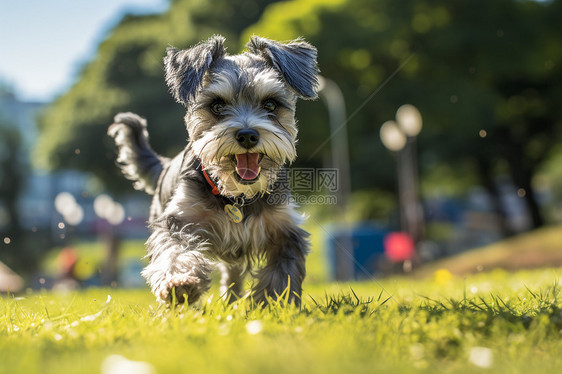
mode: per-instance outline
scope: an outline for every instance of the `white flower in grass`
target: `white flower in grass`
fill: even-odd
[[[131,361],[126,358],[119,355],[111,355],[106,358],[102,364],[102,374],[154,374],[155,372],[153,366],[148,363],[139,361]]]
[[[262,322],[258,320],[253,320],[255,321],[251,321],[246,324],[246,330],[248,334],[253,335],[259,334],[262,331],[263,327]]]
[[[470,352],[469,361],[474,365],[478,367],[485,368],[490,368],[493,363],[493,353],[491,349],[484,347],[473,347]]]

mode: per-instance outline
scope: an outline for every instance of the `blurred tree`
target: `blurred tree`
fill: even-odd
[[[20,159],[21,151],[20,153],[21,141],[19,132],[12,126],[0,122],[0,233],[0,247],[2,248],[0,260],[7,262],[11,266],[17,266],[18,252],[23,251],[22,240],[22,231],[19,222],[19,214],[17,206],[18,197],[22,189],[26,170]]]
[[[186,134],[183,122],[184,109],[168,94],[163,76],[162,61],[167,46],[172,45],[179,48],[185,48],[215,34],[222,34],[228,38],[227,42],[237,41],[242,30],[258,20],[263,10],[272,0],[218,0],[211,2],[203,0],[172,0],[168,11],[160,15],[138,16],[125,16],[100,46],[94,60],[84,66],[77,82],[67,93],[56,99],[39,121],[41,136],[35,151],[34,161],[43,169],[73,168],[95,172],[112,190],[130,190],[130,184],[122,178],[114,164],[115,155],[108,139],[105,135],[108,126],[117,112],[124,111],[136,112],[147,118],[153,147],[161,153],[172,155],[184,146]]]
[[[425,120],[420,138],[422,171],[429,172],[446,163],[453,173],[471,173],[495,198],[495,211],[504,212],[495,180],[498,173],[509,173],[527,205],[534,228],[544,223],[531,182],[538,166],[549,157],[551,148],[560,138],[562,86],[562,29],[558,26],[562,15],[562,0],[543,2],[512,0],[457,2],[435,2],[426,0],[297,0],[284,2],[241,0],[207,2],[203,0],[176,0],[171,2],[170,10],[162,15],[126,17],[100,46],[96,58],[84,68],[78,81],[68,93],[58,98],[41,120],[42,135],[35,160],[49,168],[71,167],[94,171],[112,188],[129,187],[113,165],[114,155],[111,147],[100,148],[100,143],[114,114],[119,111],[135,111],[148,118],[154,149],[169,155],[184,146],[183,109],[171,99],[164,84],[161,62],[166,46],[186,47],[217,32],[245,44],[252,32],[281,41],[303,36],[318,47],[321,72],[339,84],[346,98],[354,190],[366,190],[375,187],[395,190],[394,164],[379,140],[379,124],[393,117],[400,104],[409,103],[418,106]],[[321,102],[299,103],[300,137],[298,166],[321,166],[326,158],[330,147],[322,146],[329,137],[327,114]],[[229,45],[236,53],[241,45]]]
[[[18,100],[11,87],[3,82],[0,82],[0,261],[4,262],[21,275],[30,275],[36,270],[41,258],[43,249],[52,244],[49,230],[36,227],[30,231],[25,230],[29,226],[29,222],[25,222],[26,216],[22,210],[30,196],[26,192],[30,178],[29,149],[26,143],[29,139],[30,121],[41,105],[37,103],[24,103]]]
[[[394,117],[395,110],[402,104],[411,103],[419,108],[424,118],[424,129],[420,137],[423,152],[422,165],[428,171],[443,163],[461,165],[463,170],[472,170],[495,199],[495,209],[499,214],[504,211],[495,181],[498,172],[508,172],[526,203],[534,228],[544,223],[531,182],[537,168],[549,155],[552,146],[560,140],[562,85],[562,41],[559,21],[562,17],[562,1],[541,2],[512,0],[457,2],[434,2],[426,0],[330,0],[296,0],[271,5],[257,24],[248,29],[242,39],[253,33],[279,39],[287,39],[302,35],[318,47],[320,66],[324,74],[337,82],[344,92],[350,117],[348,124],[352,153],[353,186],[357,189],[374,185],[393,188],[392,163],[378,138],[378,128],[383,122]],[[319,164],[323,155],[314,148],[326,138],[326,130],[314,119],[319,111],[300,110],[299,116],[306,125],[301,128],[301,149],[311,150]]]

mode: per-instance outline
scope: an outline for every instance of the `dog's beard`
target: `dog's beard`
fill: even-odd
[[[243,195],[248,198],[267,191],[273,186],[284,163],[293,161],[296,157],[295,140],[289,133],[266,117],[254,122],[250,128],[259,132],[260,139],[257,145],[249,149],[243,147],[235,140],[235,135],[242,127],[233,120],[225,120],[218,123],[209,130],[202,133],[200,137],[192,143],[192,149],[200,160],[208,175],[217,182],[217,186],[222,195],[234,198]]]

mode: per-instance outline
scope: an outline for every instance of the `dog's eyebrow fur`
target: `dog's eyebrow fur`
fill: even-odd
[[[276,100],[282,105],[288,108],[292,105],[286,98],[289,93],[284,83],[280,80],[277,72],[272,69],[263,70],[254,68],[247,69],[227,70],[216,71],[209,74],[210,83],[202,90],[201,94],[211,100],[218,98],[222,99],[226,102],[232,104],[242,99],[254,103],[260,103],[267,99],[272,98]]]
[[[226,101],[230,101],[235,98],[240,89],[240,85],[241,83],[237,76],[235,72],[231,71],[222,71],[219,73],[214,73],[210,75],[211,82],[202,92],[205,96],[215,98],[221,98]]]
[[[263,70],[255,74],[250,84],[254,91],[254,95],[260,100],[264,100],[268,98],[276,98],[283,97],[287,95],[287,91],[284,84],[280,81],[277,74],[272,70]]]

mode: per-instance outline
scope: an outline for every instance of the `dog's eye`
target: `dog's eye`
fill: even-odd
[[[213,114],[217,115],[221,115],[224,110],[226,106],[223,100],[216,100],[210,105],[210,109]]]
[[[263,108],[269,112],[273,112],[277,107],[277,104],[275,100],[271,99],[266,99],[263,104]]]

